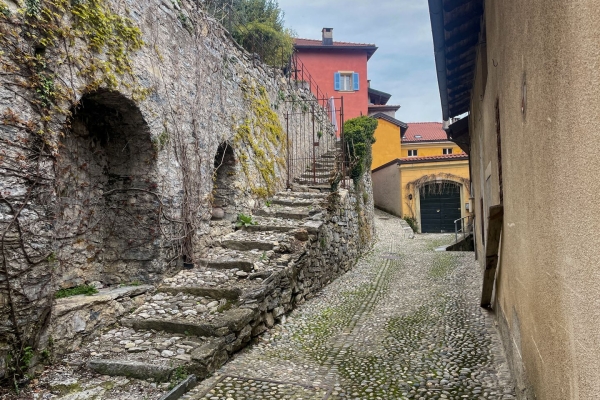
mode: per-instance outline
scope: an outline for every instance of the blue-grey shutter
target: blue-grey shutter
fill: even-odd
[[[359,89],[359,73],[355,73],[357,72],[353,73],[353,89],[354,91],[358,91]]]
[[[334,75],[334,90],[339,91],[340,89],[340,73],[338,72],[337,71]]]

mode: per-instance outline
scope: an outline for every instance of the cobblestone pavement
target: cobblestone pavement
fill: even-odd
[[[372,252],[363,257],[354,269],[334,282],[312,299],[290,314],[287,320],[263,335],[258,343],[242,352],[214,375],[183,398],[190,400],[296,399],[514,399],[514,393],[499,340],[493,324],[493,317],[477,305],[482,276],[472,253],[434,251],[437,247],[452,242],[453,235],[440,234],[418,235],[414,239],[404,238],[399,219],[378,211],[376,216],[378,240]]]

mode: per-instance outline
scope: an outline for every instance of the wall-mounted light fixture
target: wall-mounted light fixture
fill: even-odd
[[[468,211],[469,211],[470,207],[470,203],[465,203],[465,210]]]

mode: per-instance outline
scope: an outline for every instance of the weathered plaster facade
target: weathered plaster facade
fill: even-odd
[[[504,214],[493,305],[516,381],[519,399],[594,399],[600,392],[600,275],[598,271],[598,249],[600,245],[600,207],[598,171],[600,163],[596,150],[600,144],[600,136],[597,132],[600,121],[600,83],[598,76],[600,28],[596,22],[600,19],[600,9],[595,1],[485,1],[481,39],[473,49],[477,51],[475,74],[470,95],[470,155],[476,217],[476,240],[479,259],[484,266],[489,207],[503,203]]]
[[[2,232],[0,287],[0,360],[10,352],[11,345],[36,347],[39,335],[50,319],[53,296],[56,289],[88,283],[103,285],[158,282],[166,271],[178,268],[182,262],[197,259],[216,235],[230,232],[237,213],[255,210],[265,198],[284,188],[286,141],[283,116],[290,104],[286,100],[310,98],[310,91],[290,85],[281,73],[264,65],[237,46],[219,24],[198,10],[192,2],[149,1],[141,2],[98,2],[104,13],[127,17],[144,42],[138,49],[125,49],[125,70],[96,71],[91,68],[110,58],[102,48],[93,50],[85,38],[59,38],[46,47],[24,36],[26,13],[15,1],[8,1],[0,24],[2,37],[12,39],[1,43],[3,80],[0,90],[0,175],[0,228]],[[16,55],[35,55],[31,65],[42,65],[44,76],[61,95],[52,96],[39,88],[40,74],[22,69]],[[63,5],[59,27],[74,29],[80,21]]]

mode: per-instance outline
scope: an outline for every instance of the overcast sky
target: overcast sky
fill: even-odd
[[[279,4],[285,13],[286,26],[293,29],[300,38],[320,39],[322,27],[333,27],[334,40],[376,44],[378,49],[369,62],[368,70],[372,88],[392,94],[389,104],[402,105],[395,117],[405,122],[422,122],[441,121],[441,109],[433,53],[433,46],[427,0],[279,0]]]

